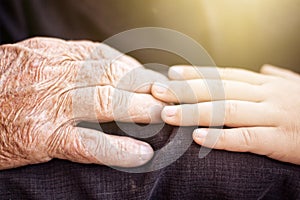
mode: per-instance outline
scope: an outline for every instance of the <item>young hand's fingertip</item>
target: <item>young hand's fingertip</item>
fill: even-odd
[[[265,64],[260,68],[260,72],[262,73],[275,70],[278,69],[278,68],[270,64]]]
[[[171,79],[177,80],[181,80],[184,79],[183,74],[184,70],[183,67],[177,66],[172,66],[174,67],[170,67],[168,73],[168,77]]]
[[[204,129],[195,129],[193,133],[193,138],[196,143],[201,144],[203,143],[208,134],[208,131]]]
[[[168,86],[164,84],[158,82],[154,82],[152,86],[152,93],[157,94],[165,94],[167,92],[168,88]]]

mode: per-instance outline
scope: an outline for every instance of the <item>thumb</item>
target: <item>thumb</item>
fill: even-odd
[[[299,81],[300,79],[300,75],[292,71],[285,69],[277,67],[267,64],[265,65],[263,65],[260,71],[261,71],[261,73],[268,75],[278,76],[284,78],[291,80],[295,80]]]
[[[90,129],[77,127],[69,127],[56,133],[55,136],[51,137],[49,144],[49,155],[54,158],[66,159],[74,162],[83,163],[90,163],[101,164],[110,166],[125,167],[135,167],[143,165],[152,159],[154,153],[153,150],[149,144],[127,137],[108,135],[102,132]]]

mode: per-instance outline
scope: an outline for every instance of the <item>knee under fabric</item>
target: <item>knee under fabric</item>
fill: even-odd
[[[105,166],[73,163],[68,161],[54,159],[47,163],[34,165],[8,170],[0,171],[0,194],[3,199],[82,199],[90,198],[97,199],[212,199],[297,199],[300,194],[300,171],[299,166],[279,162],[265,157],[247,153],[238,153],[213,150],[205,157],[201,159],[198,157],[200,146],[192,142],[186,151],[172,163],[158,170],[152,171],[157,166],[163,163],[179,151],[171,147],[174,151],[172,156],[170,148],[166,154],[158,150],[165,148],[166,144],[172,143],[177,134],[185,134],[185,138],[180,138],[182,143],[190,142],[192,130],[188,128],[180,129],[165,124],[155,135],[144,140],[149,142],[157,153],[151,162],[146,165],[150,171],[144,173],[127,172],[114,168]],[[107,123],[100,126],[103,131],[110,134],[125,135],[124,129],[128,132],[141,131],[143,127],[138,128],[130,124],[117,125],[116,123]],[[150,132],[157,130],[159,125],[146,125],[144,131]],[[99,125],[85,124],[84,126],[95,128]],[[181,142],[176,139],[177,144]]]

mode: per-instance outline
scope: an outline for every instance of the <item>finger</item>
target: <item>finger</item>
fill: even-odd
[[[144,93],[150,93],[152,84],[156,81],[162,82],[168,79],[161,74],[153,71],[142,68],[130,68],[126,63],[118,61],[104,60],[99,61],[81,62],[72,63],[68,70],[74,74],[73,82],[77,87],[81,87],[97,85],[110,85],[120,89],[137,92]]]
[[[233,68],[226,68],[208,67],[204,67],[182,66],[174,66],[169,69],[169,73],[168,74],[170,79],[180,80],[195,79],[214,79],[231,80],[249,83],[251,84],[260,85],[266,82],[270,79],[270,77],[257,73],[243,69]]]
[[[261,69],[261,73],[269,75],[277,76],[291,80],[299,81],[300,79],[300,78],[299,74],[296,73],[286,69],[280,68],[270,65],[264,65]]]
[[[63,46],[63,44],[67,42],[66,41],[58,38],[42,37],[33,37],[16,43],[16,45],[21,46],[34,50],[44,50],[44,51],[48,49],[49,51],[49,53],[51,53],[55,54],[55,52],[62,52],[61,46],[62,48]],[[53,46],[57,46],[59,48],[55,49],[51,49],[51,44],[53,48]]]
[[[149,144],[131,138],[108,135],[95,130],[77,127],[69,127],[67,128],[63,127],[50,137],[47,142],[49,155],[54,158],[66,159],[74,162],[102,164],[111,166],[126,167],[133,167],[140,166],[148,162],[153,157],[153,150]]]
[[[95,43],[95,42],[80,40],[82,41],[67,41],[60,39],[56,38],[42,37],[34,37],[17,43],[17,45],[23,46],[38,52],[43,55],[56,57],[59,56],[67,56],[69,60],[76,61],[99,60],[103,59],[112,60],[116,60],[124,62],[133,68],[142,66],[138,61],[133,58],[126,55],[112,48],[105,44],[101,43]]]
[[[163,84],[159,83],[155,83],[152,88],[152,94],[157,98],[161,100],[166,102],[179,103],[193,103],[209,101],[222,100],[241,100],[257,102],[264,100],[265,92],[261,88],[261,86],[241,82],[225,80],[224,81],[218,80],[212,80],[210,79],[206,80],[196,79],[194,80],[176,81],[172,81],[164,82]]]
[[[168,80],[167,79],[164,75],[163,75],[157,72],[150,70],[142,68],[134,68],[136,69],[132,70],[124,76],[119,80],[115,87],[121,89],[129,91],[137,92],[142,93],[151,93],[151,89],[153,84],[156,82],[162,83]]]
[[[173,106],[166,106],[163,110],[161,115],[163,120],[164,121],[169,124],[179,126],[222,126],[224,125],[230,127],[255,126],[274,126],[277,122],[279,120],[275,110],[271,108],[268,104],[261,103],[257,103],[241,101],[216,101],[214,102],[209,102],[194,104],[189,104]]]
[[[88,120],[93,121],[97,120],[101,122],[118,121],[126,122],[147,123],[157,123],[161,122],[161,111],[165,104],[157,100],[149,94],[145,94],[133,93],[122,90],[116,89],[110,86],[102,86],[98,87],[94,87],[78,88],[72,91],[70,91],[72,99],[72,113],[70,118],[74,118],[78,120]]]
[[[86,53],[82,55],[82,59],[85,60],[98,60],[105,59],[114,61],[118,61],[126,63],[129,67],[133,68],[138,67],[142,67],[142,65],[135,59],[129,56],[128,56],[121,52],[103,43],[94,42],[82,40],[83,41],[67,41],[68,44],[72,49],[74,46],[81,50],[85,52]]]
[[[249,128],[245,128],[225,129],[196,129],[193,133],[193,138],[195,142],[206,147],[230,151],[241,152],[251,152],[256,154],[265,155],[275,158],[276,156],[275,151],[283,153],[286,151],[281,143],[282,141],[278,140],[279,135],[277,129],[273,127],[253,127]]]
[[[95,48],[85,48],[88,46],[87,43],[79,42],[82,45],[74,44],[70,45],[67,41],[60,39],[56,38],[44,37],[35,37],[20,42],[15,45],[17,45],[25,47],[31,49],[40,54],[44,55],[48,57],[53,57],[64,56],[68,57],[68,60],[76,61],[83,60],[87,60],[92,59],[92,55],[91,52]],[[90,44],[92,44],[91,41]]]

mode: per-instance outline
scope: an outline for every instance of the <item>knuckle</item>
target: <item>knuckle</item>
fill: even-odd
[[[227,150],[229,149],[227,145],[228,141],[227,143],[227,136],[225,131],[224,130],[220,130],[220,132],[218,136],[217,143],[218,141],[217,145],[218,143],[218,148],[221,149]]]
[[[116,147],[115,147],[117,151],[118,156],[119,154],[120,159],[122,159],[122,157],[125,157],[123,156],[127,154],[125,153],[129,150],[128,149],[127,145],[125,141],[118,140],[117,143]]]
[[[20,42],[19,44],[29,48],[32,48],[39,47],[40,43],[44,40],[43,39],[38,37],[34,37],[29,39],[28,39]]]
[[[52,133],[49,137],[46,142],[47,150],[49,156],[54,157],[59,153],[58,150],[65,144],[66,138],[66,134],[64,134],[65,130],[65,127],[61,127],[63,128],[58,129]]]
[[[230,121],[234,121],[233,119],[235,118],[237,111],[238,107],[237,102],[233,101],[227,101],[225,107],[225,125],[229,125]]]
[[[81,144],[79,136],[75,133],[73,127],[65,125],[62,125],[62,126],[52,133],[47,140],[47,152],[50,158],[65,158],[73,160],[80,157],[81,156],[83,156],[83,153]]]
[[[113,115],[115,119],[124,120],[128,120],[136,117],[136,111],[141,109],[139,104],[139,100],[135,98],[137,97],[132,96],[128,96],[129,93],[120,90],[114,95],[112,103],[112,109]],[[141,114],[138,116],[141,117]]]
[[[120,52],[115,49],[111,47],[106,44],[102,43],[94,43],[96,49],[95,54],[96,52],[99,53],[94,56],[97,56],[99,59],[99,57],[104,59],[108,59],[113,60],[111,59],[116,59],[121,55],[123,55]]]
[[[138,85],[138,81],[137,76],[139,73],[138,69],[130,69],[128,65],[124,63],[120,63],[120,69],[119,74],[120,72],[117,82],[116,87],[121,89],[130,90],[135,90]]]
[[[110,61],[108,61],[106,66],[105,71],[107,78],[111,83],[113,83],[115,79],[115,74],[116,70],[114,69],[116,69],[115,65],[116,65],[114,62]]]
[[[108,117],[112,115],[113,102],[114,102],[117,100],[113,98],[114,88],[110,86],[104,86],[106,87],[102,87],[98,88],[98,91],[96,97],[96,104],[94,105],[98,105],[98,109],[97,107],[98,112],[96,112],[102,116],[99,116],[100,120],[101,118],[106,116]]]
[[[244,128],[242,129],[241,130],[241,135],[242,139],[241,144],[245,145],[244,146],[244,150],[245,148],[248,152],[249,151],[252,149],[254,141],[255,141],[255,139],[253,135],[248,128]]]
[[[96,159],[100,161],[100,163],[105,163],[105,158],[109,158],[110,154],[110,150],[108,141],[107,141],[102,137],[96,137],[92,143],[89,147],[84,147],[89,149],[91,155]]]
[[[124,68],[122,64],[123,63],[121,63],[117,61],[111,60],[106,60],[104,64],[104,76],[107,81],[110,85],[116,86],[117,85],[119,80],[123,77],[124,72]]]
[[[105,56],[103,50],[100,45],[99,43],[95,43],[85,42],[85,46],[83,46],[84,50],[86,51],[88,55],[86,55],[90,60],[94,60],[105,59]]]
[[[99,146],[99,153],[102,149],[103,154],[102,161],[103,163],[109,165],[113,164],[118,163],[121,161],[125,161],[127,156],[129,156],[128,153],[130,152],[130,148],[127,143],[128,143],[128,141],[125,137],[121,140],[116,139],[118,140],[113,139],[113,140],[108,139],[104,142],[101,142],[101,145],[97,145]]]

